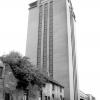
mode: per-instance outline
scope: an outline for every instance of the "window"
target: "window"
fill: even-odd
[[[0,78],[2,78],[3,71],[3,67],[0,66]]]
[[[26,100],[27,96],[26,98],[26,94],[24,94],[23,99],[24,100]]]
[[[48,100],[50,100],[50,97],[48,95]]]
[[[60,86],[60,92],[62,92],[62,88]]]
[[[52,99],[54,100],[54,94],[52,94]]]
[[[60,100],[63,100],[62,96],[60,96]]]
[[[9,93],[5,93],[5,100],[10,100],[10,94]]]
[[[28,91],[25,91],[24,93],[23,100],[28,100]]]
[[[45,96],[45,100],[47,100],[47,96]]]
[[[52,90],[55,90],[55,87],[53,83],[52,88]]]

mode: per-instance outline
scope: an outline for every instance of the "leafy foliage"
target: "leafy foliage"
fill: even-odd
[[[46,78],[44,74],[41,72],[43,71],[41,71],[33,65],[32,64],[27,57],[24,56],[24,57],[18,53],[16,52],[11,52],[10,54],[2,56],[0,58],[3,62],[5,65],[9,65],[11,68],[13,72],[15,77],[19,80],[17,84],[18,84],[17,87],[18,88],[26,89],[27,88],[29,84],[34,85],[38,85],[39,88],[41,88],[41,86],[45,84],[46,80]]]

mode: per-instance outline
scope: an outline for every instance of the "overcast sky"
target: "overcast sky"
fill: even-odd
[[[99,80],[100,74],[100,24],[100,0],[72,0],[73,5],[76,16],[76,44],[77,62],[78,68],[79,84],[80,90],[81,90],[86,93],[91,94],[92,94],[97,98],[95,99],[100,100],[100,78]],[[17,51],[24,55],[25,54],[26,42],[27,33],[28,17],[28,4],[34,1],[35,0],[0,0],[0,55],[6,54],[13,50],[16,51]]]

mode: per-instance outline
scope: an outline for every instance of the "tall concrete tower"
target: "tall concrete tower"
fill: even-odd
[[[37,65],[38,68],[42,69],[44,73],[52,78],[57,81],[65,87],[65,99],[68,100],[78,100],[78,91],[77,78],[76,61],[75,46],[74,27],[74,20],[75,16],[73,10],[72,5],[70,0],[39,0],[30,4],[29,13],[28,33],[27,37],[26,54],[31,60],[33,64]]]

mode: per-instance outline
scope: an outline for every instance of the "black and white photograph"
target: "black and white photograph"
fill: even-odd
[[[99,96],[100,88],[100,78],[99,80],[100,72],[100,30],[99,26],[100,20],[100,1],[98,0],[39,0],[1,0],[0,3],[0,100],[100,100],[100,94]]]

